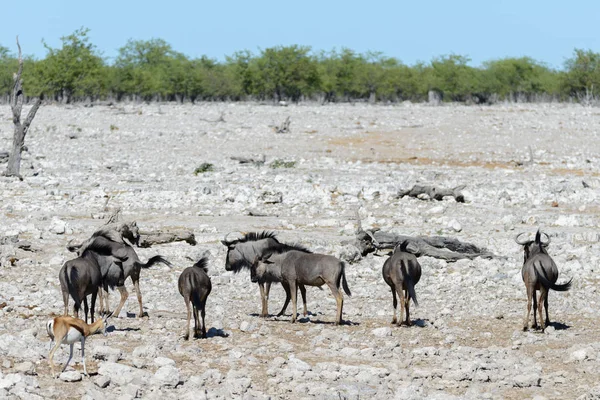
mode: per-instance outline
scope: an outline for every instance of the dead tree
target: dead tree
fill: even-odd
[[[359,226],[356,236],[355,243],[363,256],[369,253],[384,249],[392,249],[398,244],[407,240],[419,248],[415,255],[420,256],[427,256],[436,258],[451,262],[463,259],[473,259],[478,257],[487,258],[500,258],[487,250],[466,242],[462,242],[454,238],[439,236],[434,236],[430,237],[424,236],[408,236],[395,234],[378,230],[364,230]]]
[[[41,104],[41,98],[38,98],[30,110],[24,122],[21,122],[21,115],[24,98],[21,75],[23,70],[23,62],[21,49],[17,36],[18,56],[18,72],[13,76],[14,84],[10,102],[13,115],[14,132],[13,141],[13,146],[9,158],[5,175],[8,176],[15,176],[20,177],[20,171],[21,155],[24,145],[24,140],[33,119]]]
[[[465,185],[463,185],[450,189],[435,186],[425,185],[414,185],[411,189],[407,190],[400,190],[397,196],[400,198],[407,196],[418,198],[422,198],[419,196],[425,194],[429,196],[429,199],[441,201],[445,196],[451,196],[455,198],[456,202],[464,203],[465,201],[464,197],[461,190],[465,188]]]
[[[289,116],[288,116],[281,126],[275,126],[275,132],[278,133],[286,133],[290,132],[289,126],[290,126],[291,121]]]

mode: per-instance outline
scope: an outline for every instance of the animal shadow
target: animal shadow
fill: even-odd
[[[571,326],[567,324],[565,324],[558,322],[553,322],[549,324],[556,330],[566,330],[570,328],[571,328]]]
[[[129,318],[136,318],[137,316],[137,314],[135,313],[126,312],[126,317]],[[142,316],[142,317],[146,317],[149,318],[149,316],[147,312],[144,312]]]
[[[218,328],[211,327],[207,332],[207,338],[218,337],[227,337],[230,335],[229,334],[221,329],[216,329]]]
[[[130,327],[118,329],[113,325],[106,327],[106,331],[109,333],[117,331],[120,332],[140,331],[142,330],[139,328],[132,328]]]

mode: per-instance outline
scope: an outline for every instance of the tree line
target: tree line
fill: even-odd
[[[493,103],[499,101],[588,101],[595,99],[600,87],[600,53],[575,48],[573,56],[565,61],[563,69],[557,70],[528,57],[498,59],[485,62],[481,67],[471,67],[467,55],[450,55],[437,57],[427,63],[423,62],[410,66],[379,52],[358,53],[350,49],[315,52],[308,47],[295,45],[267,48],[255,54],[247,50],[236,52],[221,62],[207,57],[191,58],[175,50],[163,39],[130,40],[120,49],[114,63],[108,63],[89,40],[88,29],[82,28],[61,39],[62,45],[55,49],[44,43],[47,53],[43,60],[26,56],[23,76],[25,93],[29,96],[64,102],[107,100],[168,101],[235,101],[240,100],[285,101],[315,100],[325,102],[368,101],[425,101],[432,93],[444,101],[482,103]],[[0,97],[8,99],[13,83],[12,75],[17,69],[18,61],[8,48],[0,45]]]

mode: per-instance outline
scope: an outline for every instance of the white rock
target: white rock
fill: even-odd
[[[153,376],[152,381],[162,387],[168,386],[173,387],[177,386],[181,382],[180,377],[179,370],[175,367],[171,365],[167,365],[159,368]]]
[[[371,332],[374,336],[379,337],[393,336],[392,335],[393,330],[389,327],[381,327],[379,328],[373,329]]]
[[[59,379],[65,382],[77,382],[82,380],[82,374],[77,371],[65,371],[60,374]]]
[[[110,377],[101,375],[98,375],[94,380],[94,384],[99,387],[102,388],[106,388],[110,383]]]
[[[175,366],[175,361],[169,358],[163,357],[156,357],[153,363],[159,367],[168,366]]]
[[[462,227],[460,223],[455,219],[452,219],[452,220],[448,222],[447,227],[451,229],[456,232],[460,232],[462,231]]]
[[[302,360],[295,357],[290,356],[290,357],[287,362],[288,367],[293,370],[300,371],[308,371],[312,369],[310,365]]]

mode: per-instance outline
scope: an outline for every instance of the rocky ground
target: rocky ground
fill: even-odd
[[[575,105],[505,105],[485,107],[405,105],[291,105],[287,107],[253,104],[42,106],[26,140],[22,180],[0,177],[0,398],[260,398],[510,398],[598,398],[600,394],[599,262],[600,220],[600,111]],[[50,377],[45,321],[63,310],[57,274],[63,263],[74,256],[65,247],[69,239],[85,240],[119,206],[125,220],[136,220],[143,231],[193,229],[199,244],[171,243],[137,251],[143,261],[158,253],[173,261],[174,268],[159,266],[142,271],[141,286],[147,317],[139,319],[137,301],[133,292],[120,318],[112,318],[108,336],[94,335],[86,344],[88,379],[77,361],[58,380]],[[308,289],[309,316],[292,325],[289,315],[259,319],[260,293],[245,271],[235,276],[224,270],[225,249],[218,240],[232,230],[276,232],[282,241],[302,243],[314,251],[355,260],[345,269],[353,295],[344,302],[344,326],[334,326],[335,302],[328,290]],[[363,227],[413,235],[447,235],[487,248],[499,257],[454,262],[422,257],[423,276],[416,288],[421,307],[412,308],[413,328],[391,326],[392,308],[390,291],[380,275],[385,257],[356,257],[356,248],[349,244],[357,227],[357,214]],[[561,269],[559,283],[574,277],[571,292],[550,294],[550,316],[554,324],[543,333],[522,330],[527,295],[519,273],[523,255],[513,236],[522,231],[533,233],[540,226],[553,239],[548,251]],[[178,275],[205,253],[209,256],[213,289],[207,304],[208,340],[182,341],[185,307],[176,287]],[[466,204],[447,198],[440,202],[395,196],[417,182],[449,187],[465,185]],[[12,126],[10,107],[0,106],[0,149],[10,149]],[[275,285],[270,300],[271,313],[280,309],[285,292]],[[291,117],[291,132],[277,135],[273,128]],[[230,157],[264,159],[264,164],[241,164]],[[66,362],[68,346],[61,346],[54,362]],[[114,308],[118,293],[110,296]]]

